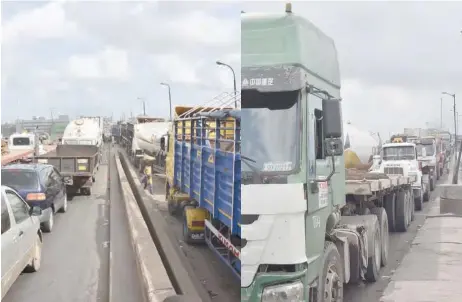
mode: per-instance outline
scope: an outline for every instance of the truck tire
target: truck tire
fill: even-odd
[[[409,212],[408,199],[406,195],[405,191],[398,191],[396,203],[396,212],[395,219],[396,217],[395,226],[395,230],[398,232],[406,232],[409,224]]]
[[[368,262],[367,269],[365,276],[366,282],[376,282],[379,278],[379,272],[381,265],[382,246],[381,245],[381,235],[380,228],[378,220],[374,225],[370,238],[372,242],[373,249],[373,255],[368,258]]]
[[[438,166],[436,169],[436,180],[439,180],[440,178],[440,169]]]
[[[396,218],[395,220],[396,214],[396,194],[392,192],[384,197],[384,207],[387,214],[389,230],[389,232],[394,232],[395,230]]]
[[[430,180],[430,190],[431,192],[434,191],[435,183],[435,176],[434,173]]]
[[[317,302],[335,301],[336,298],[343,297],[343,272],[342,268],[343,266],[343,262],[335,244],[327,240],[324,244],[324,251],[323,253],[321,270],[319,274],[317,293]]]
[[[424,197],[423,188],[420,191],[420,192],[419,196],[414,196],[414,206],[415,210],[420,211],[422,210],[423,206]]]
[[[425,187],[425,191],[423,195],[423,200],[424,202],[428,202],[429,200],[429,185],[428,183]]]
[[[381,243],[381,266],[384,267],[388,264],[389,242],[389,230],[388,219],[387,214],[385,209],[381,207],[371,208],[371,213],[377,216],[379,223],[380,227]]]
[[[413,220],[414,222],[415,211],[414,196],[412,188],[409,188],[407,191],[408,197],[409,213],[409,225]]]

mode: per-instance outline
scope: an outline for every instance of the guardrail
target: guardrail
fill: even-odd
[[[164,218],[160,212],[156,212],[149,214],[143,200],[146,193],[141,189],[141,185],[135,172],[131,170],[124,154],[119,151],[116,155],[116,162],[128,218],[133,246],[137,257],[138,267],[146,297],[149,302],[165,301],[192,302],[211,302],[211,299],[199,280],[193,278],[194,274],[192,268],[178,247],[176,247],[168,236],[169,228]]]

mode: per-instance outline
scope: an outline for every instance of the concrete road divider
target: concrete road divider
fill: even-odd
[[[167,224],[162,214],[158,211],[148,211],[143,199],[148,197],[142,188],[139,178],[135,170],[131,169],[127,159],[123,153],[119,152],[117,158],[119,164],[119,159],[125,176],[130,186],[138,207],[151,236],[151,241],[153,241],[161,258],[172,285],[175,291],[178,296],[174,296],[164,301],[210,302],[212,301],[208,292],[203,286],[200,279],[194,278],[194,271],[179,247],[175,245],[169,236],[171,229]]]
[[[153,241],[147,226],[143,218],[120,161],[120,159],[116,154],[116,164],[121,186],[127,216],[130,230],[131,238],[134,250],[137,257],[137,263],[141,278],[143,288],[148,302],[161,302],[165,299],[171,296],[175,296],[176,292],[165,269],[163,262]]]

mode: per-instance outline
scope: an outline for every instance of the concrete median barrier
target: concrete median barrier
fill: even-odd
[[[462,184],[456,184],[458,185],[450,184],[444,184],[440,186],[441,190],[440,201],[440,214],[451,214],[455,215],[462,216]]]
[[[170,232],[169,227],[161,213],[157,211],[149,213],[143,201],[147,197],[138,178],[137,172],[133,169],[131,169],[127,159],[124,154],[119,152],[117,156],[118,162],[120,161],[121,167],[131,188],[131,191],[135,199],[151,236],[151,240],[157,248],[158,253],[164,265],[166,272],[177,295],[165,300],[166,301],[211,302],[209,294],[198,279],[194,278],[194,271],[182,254],[179,247],[174,246],[172,241],[168,234]]]
[[[116,154],[116,166],[120,181],[127,216],[129,225],[131,238],[133,246],[137,259],[137,263],[144,291],[148,302],[160,302],[172,296],[176,296],[176,292],[171,282],[157,248],[152,239],[150,233],[139,208],[119,158]]]

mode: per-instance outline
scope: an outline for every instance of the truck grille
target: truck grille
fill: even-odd
[[[391,175],[404,175],[403,168],[401,167],[385,167],[384,170],[384,174]]]

